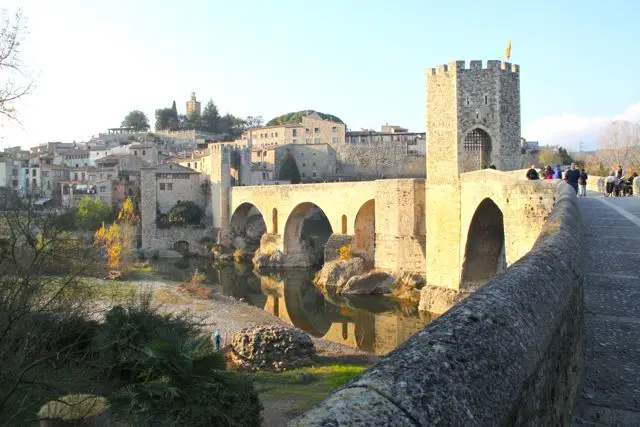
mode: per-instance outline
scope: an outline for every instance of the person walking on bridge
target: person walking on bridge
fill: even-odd
[[[562,170],[560,164],[557,164],[556,168],[553,171],[553,179],[562,179]]]
[[[537,180],[539,179],[539,175],[535,168],[535,165],[531,165],[531,168],[527,171],[526,175],[527,179],[532,180]]]
[[[586,197],[586,188],[588,176],[584,168],[581,168],[580,173],[579,182],[579,186],[578,197]]]
[[[578,192],[578,186],[581,175],[581,173],[577,168],[577,167],[576,163],[572,163],[570,169],[566,171],[565,178],[567,183],[573,187],[576,192],[577,194]]]

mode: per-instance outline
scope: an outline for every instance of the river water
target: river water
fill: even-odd
[[[220,286],[223,294],[235,297],[268,312],[316,337],[357,348],[363,351],[380,355],[386,354],[405,341],[433,320],[435,316],[418,312],[415,304],[402,303],[392,298],[380,296],[343,297],[327,297],[314,287],[312,280],[317,270],[311,269],[284,269],[267,273],[256,273],[251,265],[215,266],[207,260],[192,258],[156,260],[152,264],[154,271],[169,280],[186,281],[196,269],[206,275],[205,285]]]

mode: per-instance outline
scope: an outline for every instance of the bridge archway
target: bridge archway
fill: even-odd
[[[232,215],[230,223],[230,235],[233,246],[239,249],[246,249],[250,251],[256,250],[259,246],[261,237],[266,231],[266,224],[263,216],[259,209],[254,205],[250,203],[243,203],[236,208]]]
[[[492,143],[491,138],[486,130],[476,126],[465,135],[463,142],[462,172],[466,172],[488,168],[492,162]]]
[[[504,219],[502,211],[490,198],[485,198],[478,206],[471,221],[468,233],[463,264],[461,290],[472,290],[480,286],[502,270],[506,264],[505,255],[505,248]]]
[[[374,265],[375,257],[375,200],[369,200],[362,205],[356,215],[354,223],[354,235],[352,243],[352,252],[356,255],[361,256],[367,264]]]
[[[324,260],[324,247],[326,243],[333,231],[330,222],[322,209],[313,203],[305,202],[297,205],[292,211],[287,219],[285,226],[283,239],[284,245],[284,250],[288,257],[301,258],[295,263],[299,265],[305,264],[309,265],[318,264],[322,264]]]

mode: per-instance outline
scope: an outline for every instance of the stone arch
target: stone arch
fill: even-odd
[[[232,215],[230,223],[230,236],[233,246],[238,249],[246,249],[249,251],[254,251],[259,247],[261,237],[266,231],[266,224],[263,216],[259,209],[254,205],[250,203],[242,203],[236,209]]]
[[[301,266],[305,265],[322,264],[324,260],[324,247],[330,236],[333,232],[330,222],[322,209],[313,203],[309,202],[304,202],[297,205],[292,211],[286,221],[283,238],[284,250],[293,265]]]
[[[372,267],[375,263],[375,200],[371,199],[363,204],[356,215],[354,223],[354,236],[352,242],[352,253],[361,257]]]
[[[176,242],[173,245],[173,250],[180,253],[184,256],[187,256],[189,253],[190,243],[184,240],[181,240]]]
[[[277,234],[278,232],[278,212],[277,208],[273,208],[272,211],[272,232],[273,234]]]
[[[471,221],[467,236],[467,241],[465,249],[465,255],[462,268],[462,277],[461,290],[473,290],[487,282],[490,278],[503,270],[506,266],[505,251],[504,217],[499,207],[489,198],[485,198],[478,206]]]
[[[341,234],[347,234],[347,217],[346,215],[342,215],[341,220]]]
[[[461,172],[468,172],[487,168],[493,163],[492,154],[492,141],[488,132],[481,127],[476,126],[465,134],[463,142]]]

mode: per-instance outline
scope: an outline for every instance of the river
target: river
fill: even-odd
[[[383,296],[339,297],[326,297],[313,286],[312,281],[317,269],[283,269],[268,273],[256,273],[250,265],[214,266],[208,260],[193,258],[155,260],[152,264],[153,270],[162,277],[178,281],[186,281],[196,269],[206,275],[205,286],[220,286],[223,294],[235,297],[268,312],[316,337],[322,338],[378,355],[386,354],[405,341],[433,320],[436,316],[417,312],[417,304],[405,303]]]

